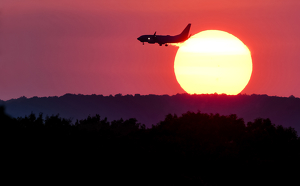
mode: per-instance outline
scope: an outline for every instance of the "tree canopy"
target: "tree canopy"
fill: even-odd
[[[5,114],[4,108],[0,106],[0,113],[1,133],[4,138],[4,149],[13,164],[21,165],[29,162],[30,166],[43,164],[42,170],[55,166],[60,167],[64,164],[64,170],[56,169],[56,171],[66,174],[73,174],[79,171],[81,178],[90,177],[91,180],[96,180],[100,182],[104,180],[120,184],[125,182],[142,185],[194,185],[218,185],[228,183],[235,185],[250,185],[260,183],[270,184],[280,182],[285,183],[295,181],[293,168],[300,165],[300,139],[294,129],[275,125],[268,119],[258,118],[252,122],[245,124],[244,120],[233,114],[229,115],[209,114],[198,112],[188,112],[180,116],[170,114],[166,116],[164,120],[150,128],[146,127],[133,118],[126,120],[121,119],[108,122],[107,118],[102,119],[99,115],[89,116],[85,119],[78,120],[74,123],[69,119],[65,119],[57,115],[43,117],[42,113],[37,116],[33,114],[23,117],[13,118]],[[92,174],[99,176],[91,178]]]

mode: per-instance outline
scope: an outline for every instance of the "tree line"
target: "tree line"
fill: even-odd
[[[48,167],[55,168],[54,179],[62,176],[65,180],[70,175],[79,175],[71,180],[80,180],[86,183],[92,180],[96,180],[101,184],[105,180],[113,184],[130,183],[134,185],[217,185],[225,184],[238,185],[265,185],[282,183],[287,184],[297,180],[295,168],[300,166],[300,139],[293,127],[285,128],[280,125],[276,126],[268,119],[258,118],[252,122],[245,123],[243,119],[233,115],[208,114],[199,112],[188,112],[180,116],[170,114],[166,116],[164,120],[148,129],[134,118],[126,120],[120,119],[109,122],[106,117],[102,119],[99,115],[89,116],[85,119],[75,121],[75,123],[68,119],[64,119],[57,115],[43,117],[43,114],[14,118],[7,115],[3,107],[0,107],[0,113],[1,133],[4,138],[2,150],[7,153],[7,159],[12,159],[11,163],[23,167],[29,166],[48,171]]]

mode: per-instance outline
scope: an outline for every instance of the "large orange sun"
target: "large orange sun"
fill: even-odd
[[[177,81],[186,92],[192,94],[207,94],[216,93],[220,94],[224,93],[228,95],[235,95],[241,92],[249,82],[252,71],[252,61],[250,52],[246,45],[236,37],[226,32],[217,30],[205,30],[194,35],[180,46],[175,57],[174,68]]]

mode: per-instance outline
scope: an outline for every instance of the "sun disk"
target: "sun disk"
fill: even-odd
[[[185,91],[191,94],[196,93],[196,94],[213,93],[235,95],[241,92],[246,86],[250,79],[252,71],[252,63],[251,54],[247,46],[236,37],[224,31],[212,30],[207,30],[199,33],[193,36],[182,45],[179,48],[175,57],[174,68],[177,81]]]

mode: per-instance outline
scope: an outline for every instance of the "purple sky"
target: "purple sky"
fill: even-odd
[[[129,94],[167,94],[172,95],[185,92],[176,81],[173,66],[176,53],[178,48],[174,46],[163,46],[146,44],[143,46],[136,38],[142,35],[155,33],[165,35],[175,35],[181,32],[188,23],[192,23],[191,34],[195,34],[203,30],[214,29],[226,31],[240,38],[251,50],[253,61],[253,72],[249,83],[242,92],[248,94],[266,94],[272,96],[300,96],[300,0],[212,0],[208,1],[194,0],[175,0],[171,1],[161,0],[149,0],[145,1],[135,0],[114,0],[108,1],[88,0],[84,1],[74,0],[53,0],[49,1],[31,0],[1,0],[0,5],[0,100],[6,100],[23,96],[29,97],[38,96],[60,96],[66,93],[114,95],[120,93],[124,95]]]

